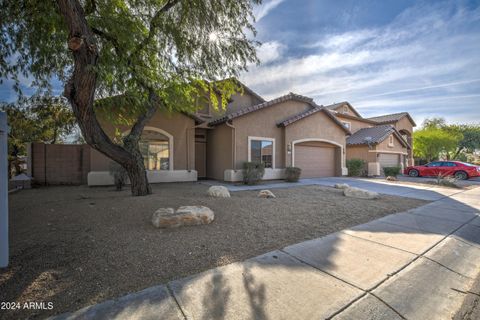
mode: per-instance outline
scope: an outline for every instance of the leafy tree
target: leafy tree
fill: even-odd
[[[448,155],[456,149],[459,143],[463,138],[462,133],[448,126],[443,118],[434,118],[432,119],[426,119],[422,125],[422,129],[415,131],[413,135],[414,143],[414,156],[418,158],[422,158],[430,161],[438,159],[441,154]]]
[[[430,118],[425,119],[423,123],[422,124],[422,128],[442,128],[446,126],[446,120],[443,118],[439,117],[435,117],[428,119]]]
[[[63,142],[66,137],[73,132],[76,124],[75,118],[71,110],[64,99],[48,96],[44,96],[21,101],[17,103],[4,105],[1,109],[7,113],[9,125],[8,144],[8,150],[9,168],[15,167],[15,173],[21,172],[20,166],[19,157],[26,154],[25,146],[27,142],[36,142],[53,143]],[[8,173],[11,174],[11,168]]]
[[[255,51],[255,42],[249,38],[249,33],[256,34],[253,26],[252,6],[261,0],[117,0],[113,1],[83,0],[3,0],[0,14],[0,77],[6,77],[16,80],[15,88],[20,91],[19,76],[29,74],[35,79],[34,84],[41,88],[47,88],[53,75],[65,82],[64,94],[70,103],[84,138],[87,143],[124,167],[128,172],[133,195],[145,195],[151,193],[138,143],[144,127],[157,109],[186,112],[194,112],[195,101],[199,96],[211,99],[214,105],[225,106],[229,97],[237,88],[233,81],[217,81],[231,76],[235,76],[251,62],[258,62]],[[116,144],[103,130],[98,122],[94,99],[115,95],[123,98],[124,104],[116,105],[106,102],[110,114],[118,115],[122,119],[127,119],[131,129],[120,144]]]
[[[462,134],[463,138],[459,142],[455,150],[452,154],[451,158],[466,161],[467,156],[465,155],[462,156],[463,153],[471,154],[480,149],[480,125],[452,125],[448,127],[454,131]]]

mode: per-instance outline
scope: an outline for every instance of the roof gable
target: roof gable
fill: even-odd
[[[282,102],[293,100],[307,103],[313,108],[317,106],[314,102],[312,98],[307,97],[292,93],[288,94],[269,101],[268,101],[255,105],[242,108],[236,111],[222,116],[210,122],[209,125],[217,125],[236,118],[250,113],[255,112],[274,105],[278,104]]]
[[[276,124],[280,127],[285,127],[291,124],[306,118],[310,116],[319,112],[322,112],[326,114],[329,118],[343,129],[347,134],[351,134],[350,130],[343,125],[329,110],[322,106],[320,106],[316,105],[315,107],[311,109],[297,114],[282,121]]]
[[[347,145],[360,145],[377,144],[387,139],[390,135],[394,134],[397,139],[401,142],[404,147],[410,148],[410,146],[403,138],[397,130],[391,125],[381,125],[373,127],[367,128],[363,128],[359,130],[349,137],[347,139]]]
[[[405,117],[407,117],[414,127],[416,124],[413,119],[408,112],[400,112],[398,113],[388,114],[374,117],[366,118],[369,120],[374,121],[379,124],[394,123],[400,120]]]
[[[340,114],[344,114],[349,115],[349,113],[344,113],[343,108],[348,108],[348,110],[352,112],[356,117],[362,118],[362,117],[359,113],[349,102],[345,101],[344,100],[343,102],[331,104],[324,107],[328,109],[334,111]]]

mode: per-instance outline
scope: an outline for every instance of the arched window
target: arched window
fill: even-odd
[[[170,152],[170,138],[160,132],[155,131],[146,129],[142,133],[140,142],[139,143],[140,150],[144,160],[145,168],[148,170],[170,170],[171,165],[170,161],[171,157]]]

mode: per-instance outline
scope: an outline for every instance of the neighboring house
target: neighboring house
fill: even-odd
[[[401,156],[410,159],[411,148],[408,142],[414,124],[412,120],[409,126],[403,124],[403,118],[396,119],[365,119],[347,102],[325,107],[317,105],[311,98],[291,93],[269,101],[265,100],[246,86],[238,82],[244,91],[232,96],[226,110],[221,110],[207,104],[193,115],[158,111],[146,125],[141,139],[140,148],[144,156],[148,179],[152,182],[195,181],[200,178],[208,178],[227,181],[241,181],[243,164],[247,161],[260,161],[266,164],[264,179],[280,179],[284,177],[285,168],[291,166],[301,167],[303,178],[314,177],[339,176],[347,174],[346,161],[353,154],[366,160],[373,169],[372,163],[379,163],[377,170],[370,170],[371,174],[379,175],[381,166],[385,164],[395,165],[392,155],[398,155],[398,164],[406,162]],[[88,178],[88,185],[111,185],[113,180],[108,171],[111,160],[95,150],[91,150]],[[103,120],[101,124],[107,134],[113,136],[117,129],[109,121]],[[364,138],[371,135],[373,139],[369,144],[362,144]],[[407,141],[403,140],[402,134],[406,135]],[[393,146],[389,137],[393,135]],[[377,128],[371,132],[365,129]]]
[[[346,159],[358,158],[364,160],[367,164],[367,168],[368,175],[374,176],[383,174],[383,167],[388,167],[397,166],[402,168],[413,164],[412,135],[414,126],[416,125],[411,116],[406,112],[391,114],[368,118],[364,118],[347,102],[342,102],[325,107],[334,112],[335,116],[352,132],[351,136],[347,138],[347,148]]]

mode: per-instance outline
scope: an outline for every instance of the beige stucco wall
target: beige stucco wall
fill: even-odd
[[[367,122],[363,121],[355,120],[350,118],[342,117],[342,115],[340,114],[336,114],[337,117],[340,121],[345,122],[349,122],[351,125],[351,132],[354,133],[360,129],[362,128],[366,128],[373,127],[373,125]]]
[[[247,114],[232,121],[232,125],[235,127],[236,143],[236,154],[235,169],[241,169],[244,162],[248,161],[248,136],[270,138],[275,139],[275,168],[285,168],[285,150],[284,129],[277,126],[277,123],[291,116],[311,108],[309,104],[298,101],[286,101],[265,108],[265,109]],[[318,126],[318,122],[314,125]]]
[[[348,146],[347,149],[346,154],[346,158],[347,160],[354,159],[361,159],[365,161],[366,163],[371,162],[376,162],[376,154],[373,152],[369,152],[370,149],[365,145],[361,145],[359,146]]]
[[[206,156],[207,160],[206,171],[206,176],[213,179],[224,180],[224,171],[232,168],[233,162],[233,129],[225,124],[216,126],[214,129],[207,131],[207,152]]]
[[[173,170],[190,170],[194,169],[195,160],[194,147],[195,149],[194,132],[194,128],[195,123],[193,119],[181,113],[171,113],[158,111],[146,125],[147,126],[161,129],[173,136]],[[97,151],[92,150],[90,159],[91,163],[91,171],[108,171],[110,159]],[[100,119],[100,123],[105,132],[112,137],[114,137],[115,127],[111,122]],[[126,126],[117,126],[122,133],[130,128]]]
[[[327,142],[332,142],[341,146],[343,152],[344,152],[346,143],[346,132],[328,116],[322,112],[317,112],[317,113],[289,125],[285,129],[285,136],[284,140],[285,142],[284,155],[286,160],[284,165],[291,166],[292,164],[292,153],[288,154],[287,145],[299,140],[314,139],[321,140]],[[341,167],[345,166],[343,154],[341,156]]]
[[[406,130],[411,133],[413,133],[413,126],[408,117],[404,117],[398,121],[395,124],[394,122],[394,126],[398,131],[402,130]]]
[[[339,114],[346,113],[344,111],[344,106],[348,107],[347,108],[347,110],[346,114],[350,115],[351,116],[357,116],[357,115],[348,105],[347,103],[336,108],[335,111],[339,112],[337,113]]]
[[[215,108],[211,103],[209,104],[205,103],[205,100],[198,100],[202,106],[197,113],[202,116],[207,115],[213,117],[218,117],[226,113],[226,112],[231,113],[236,111],[242,108],[258,104],[263,102],[255,96],[246,91],[242,93],[238,93],[234,94],[230,97],[230,102],[225,109],[222,109],[220,104]],[[220,102],[220,95],[216,95],[219,102]]]
[[[394,137],[394,142],[393,147],[389,145],[389,137],[388,137],[383,141],[375,146],[375,150],[378,152],[384,151],[389,152],[400,152],[407,153],[407,149],[402,145],[400,141],[396,136],[392,134]]]

